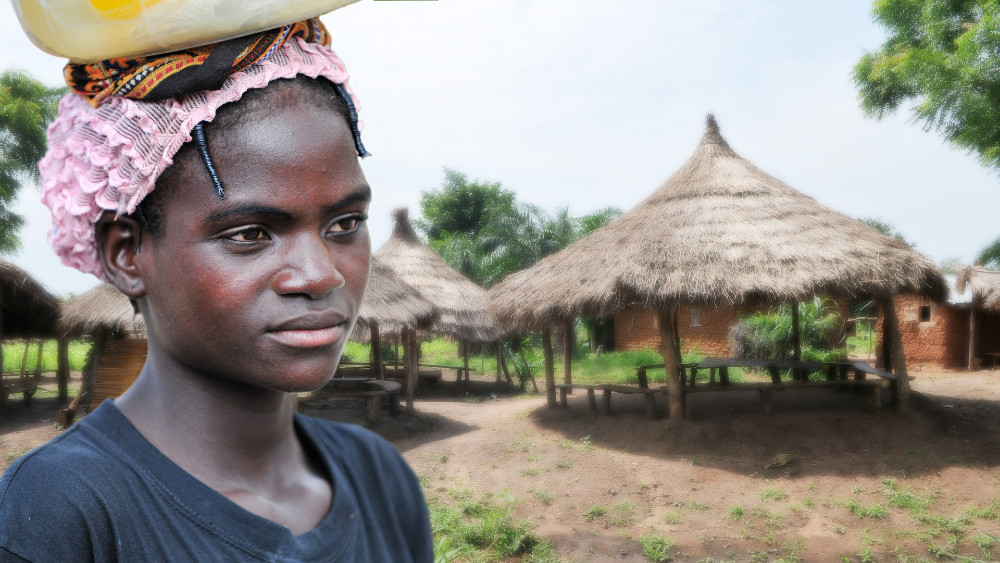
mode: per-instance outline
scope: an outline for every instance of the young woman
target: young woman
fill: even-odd
[[[50,132],[50,150],[42,164],[44,199],[54,213],[53,244],[66,262],[108,281],[133,300],[146,322],[149,355],[139,379],[120,399],[109,401],[48,444],[22,457],[0,477],[0,560],[60,561],[245,560],[290,561],[427,561],[433,558],[427,510],[415,476],[393,446],[363,429],[292,414],[290,393],[318,389],[332,376],[359,309],[369,271],[370,245],[365,220],[371,193],[357,159],[365,154],[343,64],[326,46],[326,33],[316,20],[198,50],[151,59],[69,67],[67,74],[76,92],[65,99]]]

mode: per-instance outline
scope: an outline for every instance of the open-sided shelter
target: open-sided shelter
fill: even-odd
[[[817,295],[875,298],[891,309],[893,294],[910,292],[941,300],[946,296],[945,283],[934,264],[904,243],[820,204],[764,172],[734,152],[721,135],[713,116],[709,116],[702,140],[689,160],[654,192],[628,212],[583,239],[504,280],[491,290],[491,308],[508,327],[544,329],[586,314],[609,316],[623,308],[636,306],[657,311],[662,355],[667,367],[670,416],[681,416],[680,352],[676,329],[678,308],[683,303],[719,306],[759,302],[795,302]],[[897,332],[894,368],[906,374]],[[905,404],[909,396],[905,377],[899,377],[899,400]],[[550,404],[554,404],[553,382],[549,374]]]
[[[147,347],[145,326],[141,315],[136,313],[128,297],[109,284],[103,283],[90,290],[63,303],[60,311],[59,324],[63,334],[76,338],[89,337],[92,341],[92,347],[83,371],[80,391],[68,408],[60,412],[59,419],[64,424],[70,424],[78,411],[86,414],[97,408],[105,399],[118,397],[127,390],[139,375],[145,362]]]
[[[431,302],[421,296],[417,290],[404,282],[385,264],[378,257],[373,257],[368,284],[355,327],[353,337],[370,341],[372,353],[372,369],[378,379],[384,379],[384,367],[380,353],[382,337],[388,334],[400,339],[412,331],[428,328],[437,316],[437,310]],[[412,393],[417,381],[418,371],[407,370],[406,400],[408,409],[412,410]]]
[[[5,401],[9,392],[24,392],[27,399],[33,393],[41,367],[41,347],[43,339],[59,339],[57,358],[57,376],[60,401],[66,398],[69,374],[68,357],[68,340],[60,338],[57,322],[60,300],[49,292],[26,272],[13,264],[0,260],[0,341],[11,339],[23,339],[27,341],[36,341],[39,348],[36,376],[30,381],[16,381],[12,378],[3,379],[2,369],[3,353],[0,346],[0,400]],[[23,369],[17,379],[23,379],[25,375]],[[25,357],[29,350],[25,345]]]
[[[428,329],[429,333],[449,335],[463,343],[485,343],[496,342],[498,361],[498,381],[502,346],[499,340],[505,332],[494,320],[488,309],[488,296],[485,290],[453,268],[418,237],[408,219],[407,208],[400,208],[393,211],[394,228],[390,239],[375,253],[375,257],[383,262],[403,281],[417,290],[421,295],[435,306],[438,316]],[[407,336],[410,340],[407,357],[418,365],[419,348],[415,330]],[[465,353],[466,371],[468,374],[468,357]]]

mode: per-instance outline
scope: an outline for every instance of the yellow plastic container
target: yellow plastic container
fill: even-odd
[[[359,0],[10,0],[23,28],[31,40],[44,51],[79,62],[89,62],[124,56],[136,56],[171,51],[219,41],[264,30],[322,14]]]

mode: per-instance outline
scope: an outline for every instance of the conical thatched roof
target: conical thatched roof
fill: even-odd
[[[675,301],[721,305],[760,300],[779,301],[802,299],[817,293],[853,296],[883,297],[902,292],[923,294],[941,301],[947,293],[944,280],[933,263],[902,242],[824,206],[764,172],[735,153],[724,140],[713,117],[709,116],[704,136],[691,158],[650,196],[616,220],[530,268],[514,274],[491,290],[491,307],[508,326],[542,326],[558,319],[590,314],[609,314],[623,306],[634,305],[651,308]]]
[[[145,326],[141,315],[135,313],[129,299],[114,287],[105,282],[88,291],[63,303],[60,312],[59,324],[63,333],[75,336],[93,334],[99,328],[103,328],[113,333],[124,334],[136,338],[145,338]]]
[[[973,301],[976,306],[987,310],[1000,311],[1000,272],[987,270],[976,266],[966,267],[957,277],[956,290],[960,293],[964,293],[967,287],[971,288]]]
[[[436,317],[437,311],[431,302],[423,298],[417,290],[404,282],[386,265],[379,258],[373,257],[368,285],[355,328],[356,334],[362,333],[361,337],[365,339],[371,322],[378,323],[380,333],[398,334],[405,328],[428,328]]]
[[[8,262],[0,260],[0,338],[33,338],[58,336],[57,324],[59,304],[60,300],[54,296],[22,269]]]
[[[502,333],[487,310],[488,297],[486,291],[454,269],[418,238],[409,222],[407,209],[401,208],[393,212],[395,223],[392,237],[375,253],[375,257],[391,269],[401,280],[419,291],[421,295],[435,306],[439,316],[429,329],[432,332],[452,335],[461,340],[487,342],[500,337]]]

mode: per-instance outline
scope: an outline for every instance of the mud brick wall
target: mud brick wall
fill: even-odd
[[[740,317],[758,312],[767,312],[771,306],[766,304],[723,307],[693,306],[683,305],[678,312],[678,328],[680,335],[682,352],[693,351],[706,356],[730,356],[731,352],[729,333],[738,322]],[[636,350],[646,348],[658,348],[660,341],[657,315],[653,311],[638,309],[627,309],[616,314],[614,318],[614,339],[616,350]],[[842,317],[846,320],[850,311],[846,300],[838,301]],[[698,317],[699,322],[694,322],[694,317]]]
[[[910,295],[904,295],[895,297],[895,307],[908,369],[913,370],[921,367],[934,368],[963,369],[968,365],[969,309],[956,307],[948,304],[938,305],[926,298]],[[880,310],[876,324],[877,334],[876,362],[880,366],[884,365],[883,358],[883,317]],[[1000,332],[997,324],[994,320],[992,330],[979,329],[987,342],[991,337],[1000,345]],[[921,318],[921,307],[929,309],[930,318]]]

